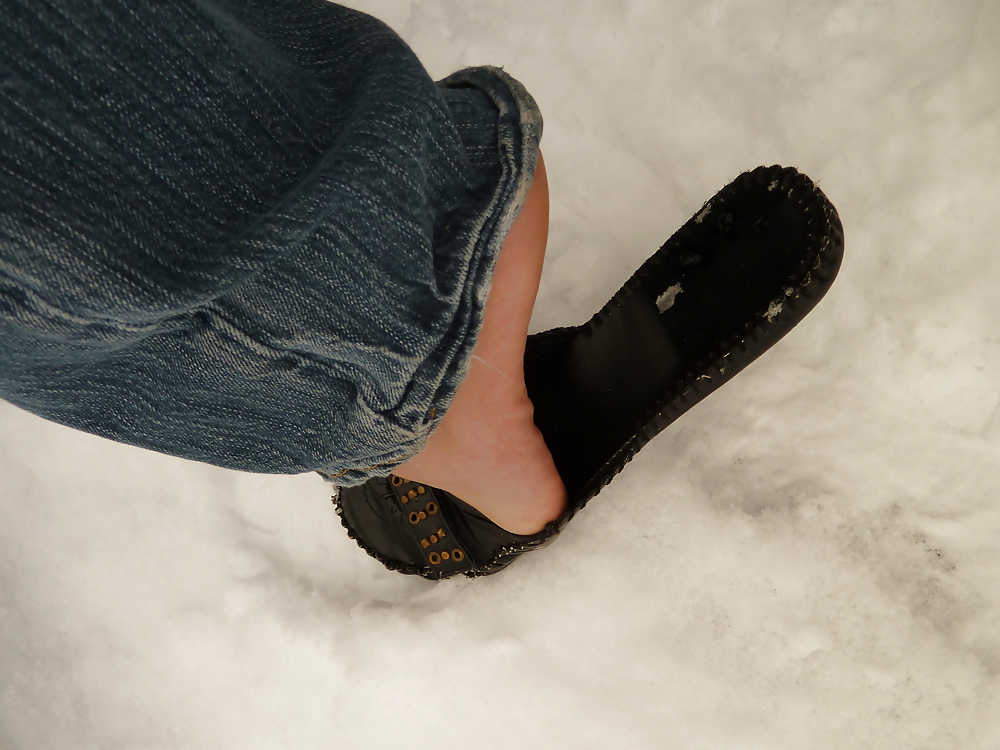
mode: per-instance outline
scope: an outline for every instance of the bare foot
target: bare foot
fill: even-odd
[[[548,231],[548,186],[541,156],[528,197],[505,242],[498,258],[484,315],[484,321],[469,370],[444,418],[418,454],[401,465],[394,474],[449,491],[513,534],[534,534],[564,513],[566,492],[544,440],[532,421],[533,409],[524,384],[523,359],[528,326],[539,283]]]

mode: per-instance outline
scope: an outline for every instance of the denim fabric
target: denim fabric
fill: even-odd
[[[443,416],[465,372],[477,337],[496,255],[531,183],[541,129],[539,110],[522,86],[501,70],[475,67],[434,84],[404,42],[374,18],[319,0],[236,2],[202,0],[3,0],[0,11],[0,397],[47,419],[126,443],[226,467],[273,474],[319,470],[345,486],[384,473],[417,451]]]

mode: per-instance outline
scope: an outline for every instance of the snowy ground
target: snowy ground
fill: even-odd
[[[436,78],[467,64],[502,64],[532,91],[546,115],[545,150],[553,197],[553,234],[534,329],[581,322],[712,193],[748,167],[771,163],[793,164],[817,180],[841,212],[847,239],[845,266],[829,297],[782,344],[652,443],[550,549],[491,579],[434,584],[387,573],[345,538],[318,478],[241,475],[123,447],[51,425],[0,403],[0,746],[5,750],[225,750],[353,748],[696,749],[1000,749],[1000,309],[996,209],[1000,194],[1000,4],[991,0],[758,0],[359,0],[353,5],[385,19],[411,43]]]

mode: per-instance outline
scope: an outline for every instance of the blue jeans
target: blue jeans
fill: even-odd
[[[475,67],[434,84],[404,42],[374,18],[318,0],[3,0],[0,14],[0,397],[44,418],[129,444],[226,467],[265,473],[321,472],[345,486],[387,473],[418,450],[445,413],[466,371],[479,330],[496,256],[531,183],[541,131],[540,112],[523,86],[499,69]]]

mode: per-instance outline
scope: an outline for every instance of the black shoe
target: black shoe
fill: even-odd
[[[843,229],[836,210],[811,180],[793,169],[771,166],[744,173],[712,199],[645,262],[604,307],[584,325],[547,331],[528,338],[525,357],[525,379],[535,418],[568,493],[568,512],[536,535],[524,536],[508,533],[452,494],[394,476],[373,479],[360,486],[341,489],[335,503],[350,536],[388,568],[435,579],[462,573],[473,576],[496,573],[526,551],[545,546],[586,503],[604,487],[649,440],[757,358],[796,325],[820,301],[839,271],[843,250]]]

